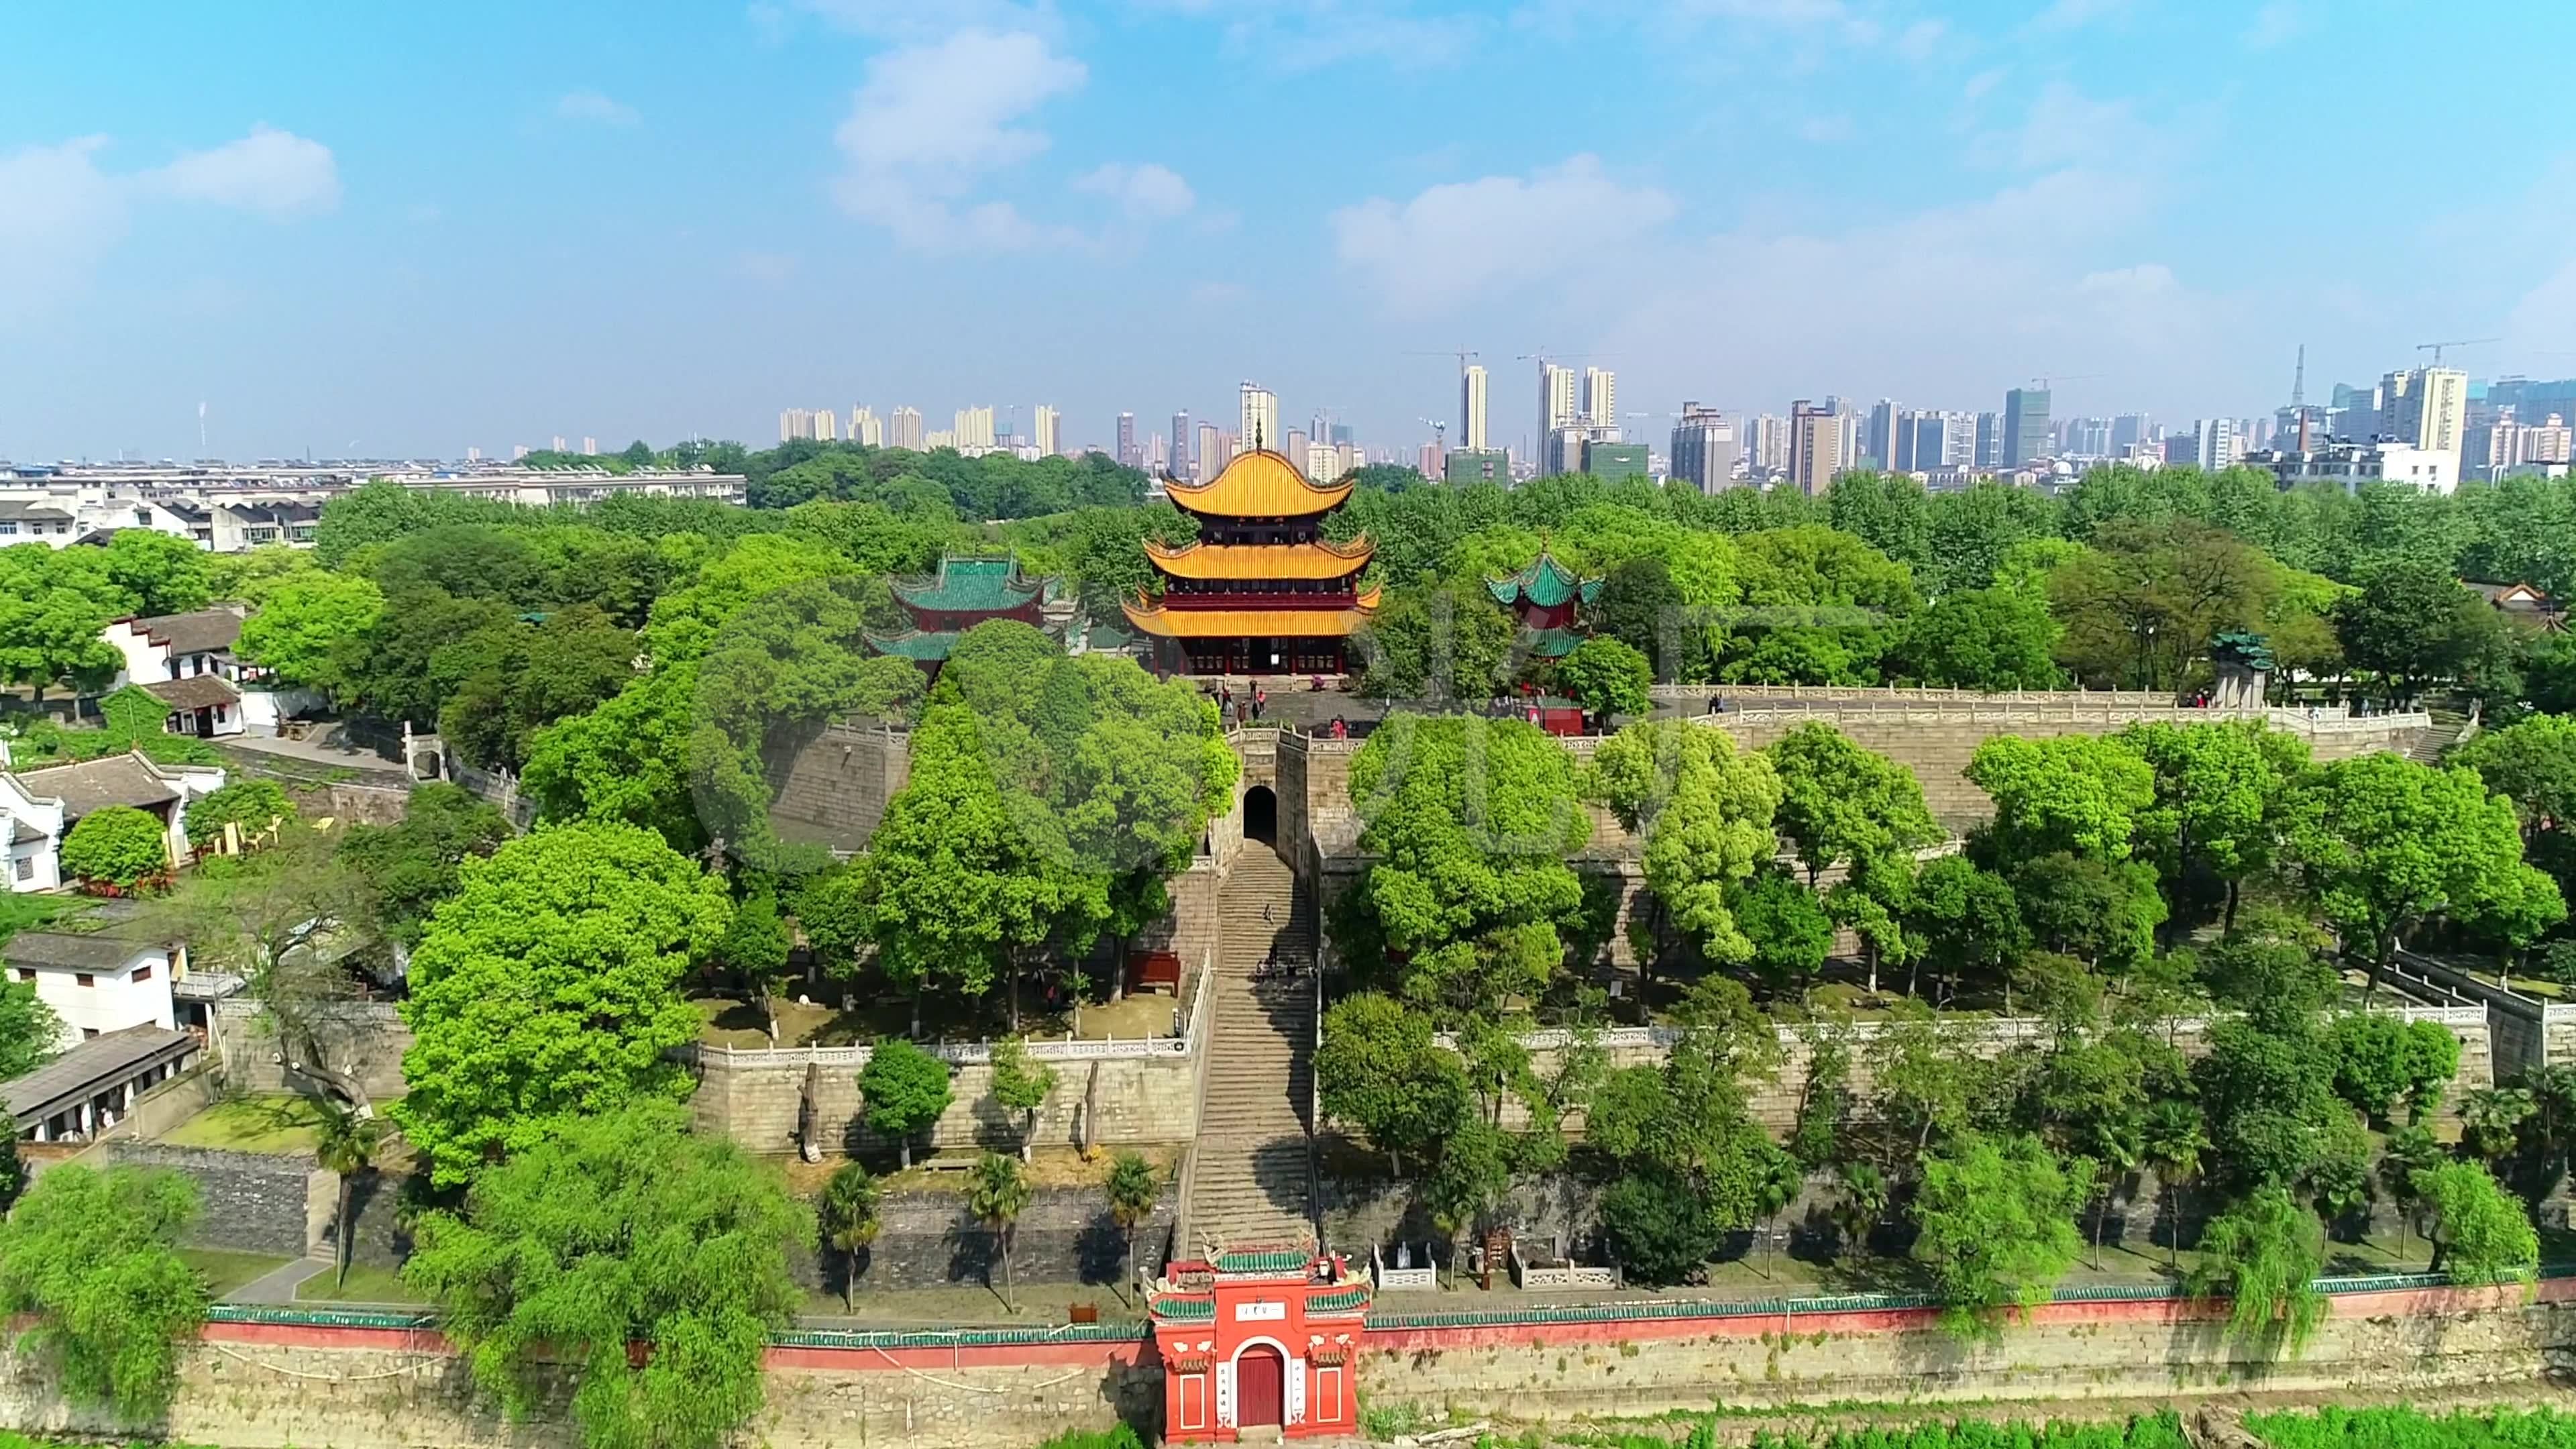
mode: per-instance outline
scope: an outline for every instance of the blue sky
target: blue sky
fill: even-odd
[[[2576,38],[2576,7],[2552,0],[2445,7],[2391,0],[1602,0],[1480,4],[1351,0],[1111,0],[1098,4],[780,0],[734,3],[148,6],[97,2],[0,14],[0,457],[193,455],[199,401],[217,454],[453,454],[567,437],[773,436],[779,407],[915,404],[937,425],[966,403],[1062,407],[1070,440],[1105,440],[1121,408],[1155,431],[1176,407],[1230,418],[1239,379],[1272,385],[1292,421],[1329,407],[1375,441],[1411,445],[1454,398],[1453,345],[1482,351],[1501,440],[1531,428],[1533,351],[1617,368],[1623,406],[1653,436],[1684,399],[1765,412],[1823,392],[1979,409],[2033,374],[2057,375],[2059,413],[2249,414],[2285,402],[2295,346],[2307,343],[2311,392],[2414,362],[2430,338],[2503,337],[2453,355],[2475,373],[2576,374],[2576,152],[2553,77]]]

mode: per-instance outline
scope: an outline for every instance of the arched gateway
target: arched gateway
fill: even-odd
[[[1373,1290],[1365,1277],[1353,1277],[1341,1256],[1318,1254],[1302,1246],[1221,1251],[1206,1259],[1173,1262],[1147,1301],[1166,1388],[1164,1435],[1166,1442],[1234,1442],[1244,1430],[1276,1426],[1284,1438],[1348,1436],[1356,1433],[1355,1367],[1358,1342]]]

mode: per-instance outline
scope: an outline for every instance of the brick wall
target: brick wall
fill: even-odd
[[[879,1237],[859,1256],[859,1292],[923,1288],[1000,1282],[997,1237],[968,1213],[962,1192],[928,1191],[886,1195],[881,1204]],[[1017,1223],[1012,1246],[1012,1271],[1017,1285],[1116,1285],[1124,1281],[1126,1239],[1110,1215],[1101,1191],[1060,1188],[1037,1190]],[[1175,1208],[1170,1191],[1135,1236],[1136,1262],[1149,1271],[1158,1271],[1167,1254]],[[841,1256],[806,1244],[791,1258],[791,1271],[808,1286],[835,1293],[842,1289]]]
[[[332,1064],[359,1077],[368,1093],[382,1100],[405,1092],[400,1061],[412,1044],[412,1035],[390,1003],[353,1003],[337,1008],[343,1023],[329,1049]],[[215,1039],[227,1090],[260,1093],[300,1090],[303,1084],[286,1080],[275,1037],[262,1006],[238,998],[219,1004],[214,1014]]]
[[[771,809],[782,835],[848,852],[862,849],[882,818],[888,803],[909,780],[908,736],[879,727],[830,725],[795,755]]]

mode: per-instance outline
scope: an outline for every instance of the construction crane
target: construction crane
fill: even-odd
[[[2456,339],[2418,344],[2415,350],[2432,352],[2432,366],[2441,367],[2444,348],[2461,347],[2497,343],[2503,339],[2495,337],[2470,339]]]
[[[2091,380],[2101,378],[2103,374],[2055,374],[2032,377],[2031,381],[2039,390],[2050,390],[2055,382]]]
[[[1425,417],[1416,419],[1419,423],[1431,427],[1435,434],[1435,445],[1445,451],[1445,421],[1437,420]]]
[[[1448,356],[1456,358],[1462,374],[1471,359],[1481,358],[1481,351],[1462,347],[1444,350],[1408,350],[1401,355],[1410,356]]]

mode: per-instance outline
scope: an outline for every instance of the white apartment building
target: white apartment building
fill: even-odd
[[[2459,456],[2454,452],[2389,442],[2365,443],[2334,442],[2302,452],[2297,450],[2264,450],[2246,454],[2242,462],[2271,471],[2283,490],[2311,483],[2331,483],[2353,493],[2368,482],[2404,483],[2421,491],[2448,495],[2457,489]]]
[[[22,930],[0,946],[0,960],[11,981],[34,986],[37,999],[52,1009],[64,1024],[56,1049],[68,1049],[81,1041],[136,1026],[176,1028],[171,981],[186,959],[184,947],[108,929],[90,935]]]
[[[1605,369],[1587,367],[1584,372],[1583,389],[1583,404],[1585,417],[1592,429],[1609,431],[1613,436],[1607,441],[1616,441],[1620,422],[1616,400],[1615,372]]]
[[[1479,364],[1462,368],[1460,417],[1458,438],[1453,446],[1471,450],[1485,450],[1488,432],[1487,407],[1488,378],[1486,369]]]
[[[1239,387],[1239,445],[1246,449],[1258,448],[1284,453],[1288,446],[1281,430],[1278,399],[1275,394],[1250,381],[1245,381]]]
[[[2379,438],[2460,457],[2465,436],[2468,382],[2466,372],[2438,367],[2388,373],[2380,386]]]
[[[2245,452],[2236,421],[2231,418],[2211,418],[2198,421],[2196,429],[2196,463],[2202,471],[2215,472],[2235,465]]]
[[[1034,408],[1032,416],[1033,442],[1039,457],[1055,456],[1061,448],[1060,411],[1053,406],[1040,404]]]

